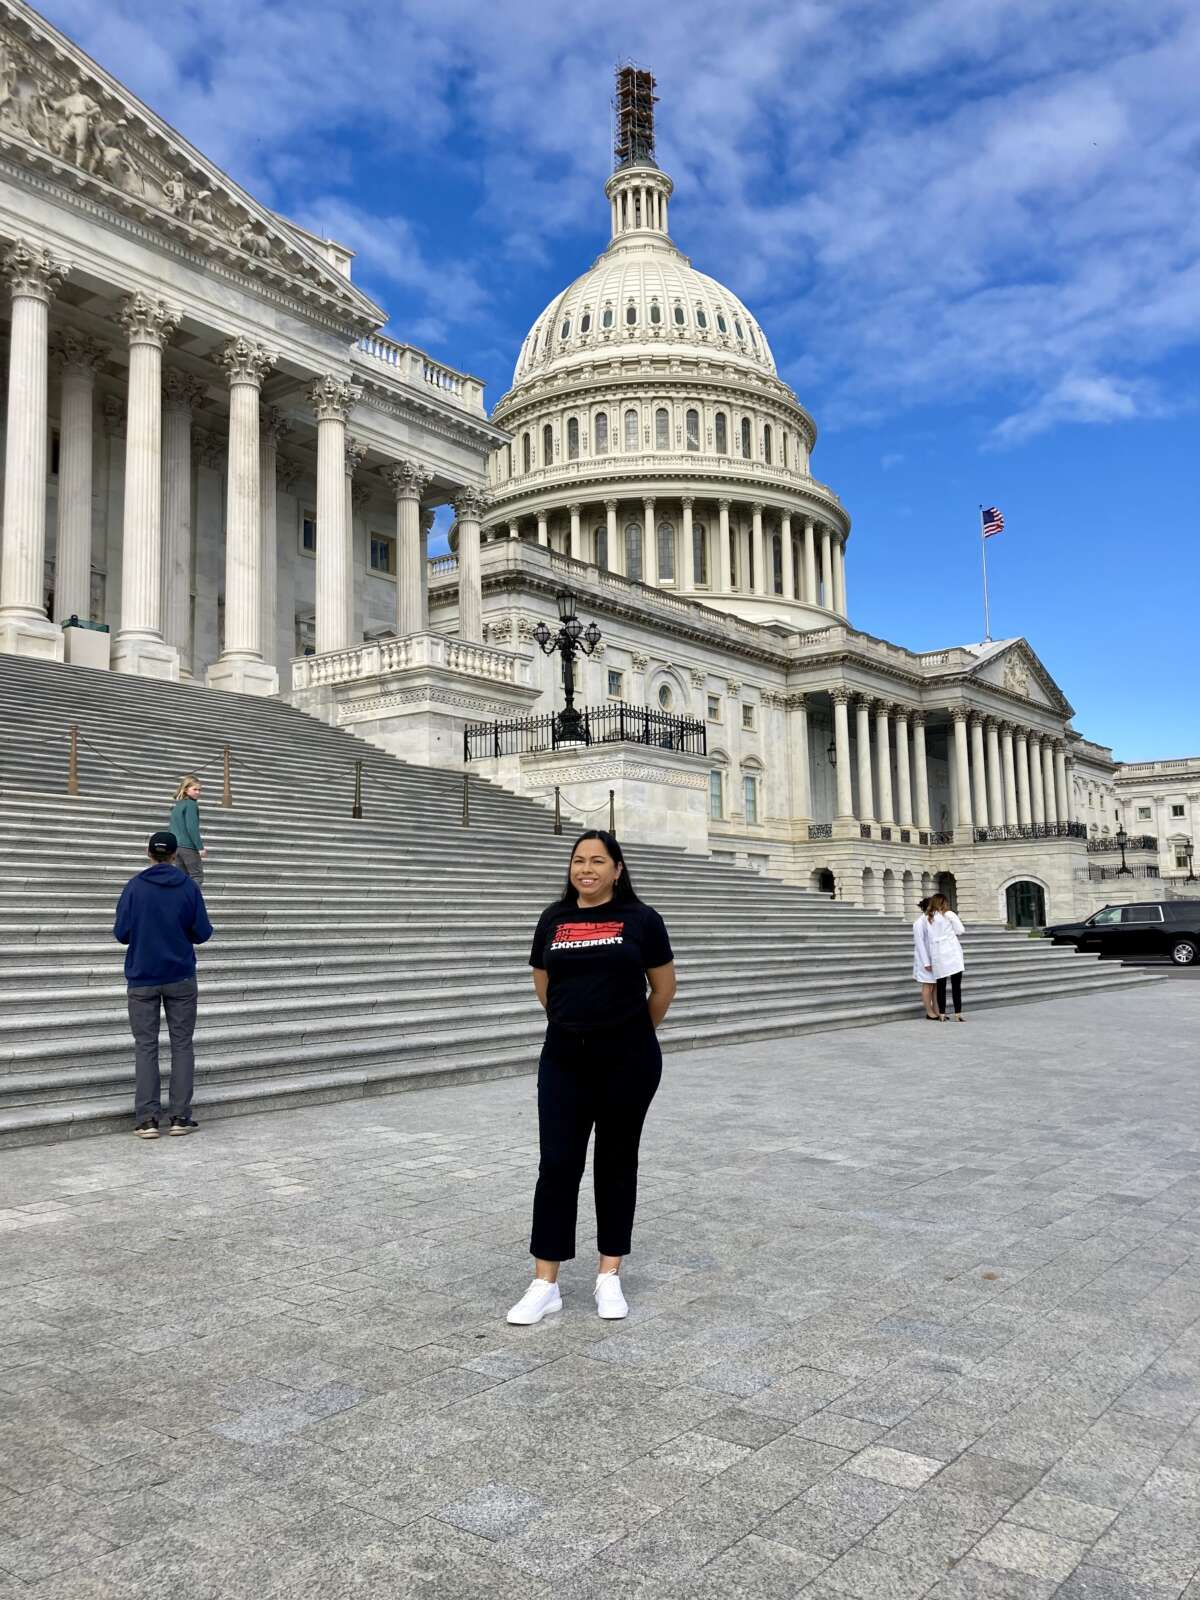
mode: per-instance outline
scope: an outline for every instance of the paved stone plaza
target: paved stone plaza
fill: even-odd
[[[522,1289],[536,1131],[531,1078],[208,1124],[197,1137],[144,1144],[124,1135],[7,1152],[0,1164],[0,1597],[437,1597],[762,1597],[973,1600],[1195,1600],[1200,1594],[1200,986],[1169,982],[1138,990],[979,1013],[966,1026],[906,1024],[670,1058],[646,1139],[639,1244],[624,1279],[635,1309],[625,1325],[595,1319],[590,1253],[565,1270],[565,1314],[531,1330],[508,1328],[502,1314]]]

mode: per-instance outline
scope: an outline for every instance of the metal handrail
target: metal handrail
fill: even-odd
[[[626,743],[650,746],[703,756],[707,754],[707,728],[702,720],[659,710],[616,702],[607,706],[582,709],[581,716],[584,746]],[[577,737],[563,738],[558,714],[546,713],[533,716],[465,725],[463,739],[463,762],[576,747],[581,742]]]

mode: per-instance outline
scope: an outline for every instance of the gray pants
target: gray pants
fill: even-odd
[[[177,853],[177,865],[184,871],[186,875],[198,884],[202,886],[204,875],[204,866],[199,852],[193,849],[180,847]]]
[[[171,1066],[169,1090],[169,1114],[174,1117],[190,1118],[194,1073],[193,1035],[197,1012],[198,986],[196,977],[184,981],[154,986],[127,988],[128,1012],[135,1045],[135,1119],[138,1124],[148,1118],[158,1118],[161,1113],[159,1051],[160,1009],[165,1009],[171,1048]]]

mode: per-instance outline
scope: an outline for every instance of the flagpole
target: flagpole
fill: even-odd
[[[979,505],[980,523],[981,553],[985,622],[984,643],[991,643],[990,626],[990,617],[986,553],[986,536],[984,532],[984,525],[983,506]]]

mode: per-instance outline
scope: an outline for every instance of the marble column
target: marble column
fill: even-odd
[[[956,829],[970,829],[972,818],[971,790],[967,727],[968,709],[962,705],[950,708],[954,726],[955,774],[957,813]]]
[[[582,562],[586,559],[583,547],[583,539],[581,523],[582,507],[579,503],[574,503],[569,506],[570,526],[570,534],[569,553],[572,559]]]
[[[925,730],[926,725],[924,713],[915,712],[912,721],[915,792],[916,827],[920,830],[930,830],[930,807]]]
[[[858,783],[858,817],[865,822],[873,822],[876,817],[873,789],[870,731],[870,699],[860,696],[856,702],[856,748]]]
[[[713,591],[722,594],[729,594],[731,590],[731,552],[729,512],[731,502],[727,499],[719,499],[718,504],[719,522],[717,556],[718,571],[715,576],[717,580],[712,584]]]
[[[677,592],[691,594],[695,590],[694,529],[693,517],[694,499],[690,496],[684,496],[681,501],[682,509],[682,529],[681,536],[682,548],[679,554],[676,578]]]
[[[172,368],[163,375],[162,612],[164,641],[178,654],[180,677],[190,680],[193,675],[192,603],[193,544],[192,425],[194,408],[205,398],[206,386],[201,380]]]
[[[655,502],[653,498],[646,498],[643,504],[643,583],[649,586],[658,586],[658,562],[657,531],[655,521]]]
[[[54,620],[60,624],[74,615],[86,620],[90,617],[91,583],[94,405],[96,371],[107,349],[85,333],[65,329],[56,342],[55,353],[61,376],[60,440],[57,529],[55,555]]]
[[[913,822],[912,791],[909,750],[909,713],[906,707],[898,706],[894,711],[895,719],[896,768],[898,793],[898,820],[901,828],[911,828]]]
[[[834,549],[834,610],[843,617],[846,613],[845,576],[845,557],[843,540],[839,536]]]
[[[830,693],[833,709],[835,755],[836,765],[837,818],[841,820],[854,818],[853,797],[850,763],[850,746],[847,705],[850,698],[850,690],[835,687]]]
[[[429,540],[435,521],[435,508],[430,507],[420,510],[419,524],[420,616],[425,630],[429,629],[429,605],[428,600],[429,578]]]
[[[821,603],[824,609],[832,611],[834,604],[834,593],[833,589],[831,532],[827,526],[823,526],[821,532],[821,573],[822,595]]]
[[[425,562],[422,546],[420,519],[420,500],[432,477],[415,460],[403,459],[387,470],[386,478],[395,498],[397,550],[397,632],[400,637],[428,631],[428,620],[422,605],[422,572]]]
[[[1044,792],[1045,821],[1051,827],[1056,826],[1058,820],[1055,785],[1054,743],[1050,738],[1045,738],[1042,747],[1042,772]]]
[[[353,647],[362,642],[365,623],[365,578],[369,565],[369,549],[363,549],[359,560],[358,530],[355,513],[364,509],[367,496],[361,482],[355,479],[368,448],[354,436],[347,433],[344,452],[345,492],[346,558],[348,562],[347,589],[349,610],[347,620],[348,638]]]
[[[1039,734],[1031,731],[1028,738],[1029,784],[1033,825],[1042,826],[1046,821],[1042,772],[1041,749],[1041,739]]]
[[[177,328],[181,313],[158,300],[139,292],[125,300],[119,318],[129,336],[129,363],[122,569],[121,624],[112,649],[112,667],[130,674],[178,680],[179,654],[162,638],[162,529],[161,518],[162,350]]]
[[[1017,727],[1014,731],[1015,753],[1015,774],[1017,801],[1017,819],[1020,826],[1029,827],[1032,823],[1031,798],[1029,778],[1029,761],[1028,738],[1026,730]]]
[[[879,799],[879,814],[881,825],[895,826],[890,740],[890,707],[886,701],[877,701],[875,705],[876,723],[876,741]]]
[[[806,517],[804,523],[803,544],[804,600],[815,606],[819,604],[817,577],[815,535],[814,520],[810,517]]]
[[[773,585],[773,572],[768,570],[769,563],[766,556],[763,525],[763,507],[761,503],[753,503],[751,507],[752,516],[751,545],[754,580],[753,585],[753,592],[758,595],[765,596],[772,593]]]
[[[998,726],[995,719],[988,717],[985,729],[989,812],[992,826],[1002,827],[1006,823],[999,744]]]
[[[2,547],[0,551],[0,651],[54,660],[63,660],[62,631],[45,615],[44,594],[49,304],[70,268],[48,251],[18,238],[5,252],[1,264],[12,295],[6,431]]]
[[[971,784],[974,800],[973,821],[976,828],[988,828],[989,822],[988,797],[983,722],[979,715],[971,714],[970,721],[971,762]]]
[[[1057,818],[1061,822],[1070,821],[1065,752],[1063,742],[1055,739],[1053,747],[1054,785]]]
[[[317,654],[348,648],[353,601],[351,529],[348,525],[345,450],[347,421],[362,392],[359,386],[329,373],[313,382],[308,393],[317,421],[317,526],[315,618]]]
[[[483,638],[480,548],[480,522],[488,504],[486,495],[479,489],[463,488],[456,495],[454,505],[458,523],[458,600],[459,616],[458,637],[466,642],[481,643]]]
[[[793,821],[808,822],[812,813],[808,725],[806,700],[803,694],[793,694],[786,697],[787,732],[789,763],[791,817]]]
[[[520,541],[520,521],[513,519],[508,524],[508,536],[510,540],[516,541]]]
[[[542,512],[537,514],[537,543],[544,548],[549,547],[548,519],[546,513]]]
[[[230,401],[226,509],[224,645],[218,661],[207,669],[208,686],[246,694],[268,695],[278,692],[278,673],[262,659],[262,571],[260,394],[262,383],[279,358],[259,342],[238,336],[225,346],[220,357],[228,375]]]
[[[262,414],[260,422],[260,537],[261,559],[260,588],[260,636],[263,659],[269,667],[278,669],[278,610],[279,568],[278,527],[279,441],[292,431],[290,421],[276,408],[270,407]]]
[[[795,600],[796,576],[790,514],[784,513],[781,518],[782,563],[784,596],[789,600]]]
[[[1000,730],[1005,823],[1009,826],[1018,825],[1019,819],[1013,744],[1013,726],[1008,723],[1001,723]]]
[[[1065,753],[1064,772],[1066,807],[1066,815],[1065,820],[1072,823],[1078,820],[1076,813],[1076,799],[1074,777],[1074,759],[1072,755]]]
[[[608,567],[610,571],[623,575],[625,571],[625,555],[623,542],[618,526],[618,516],[619,502],[615,499],[608,499],[604,501],[606,517],[606,527],[608,551]]]

